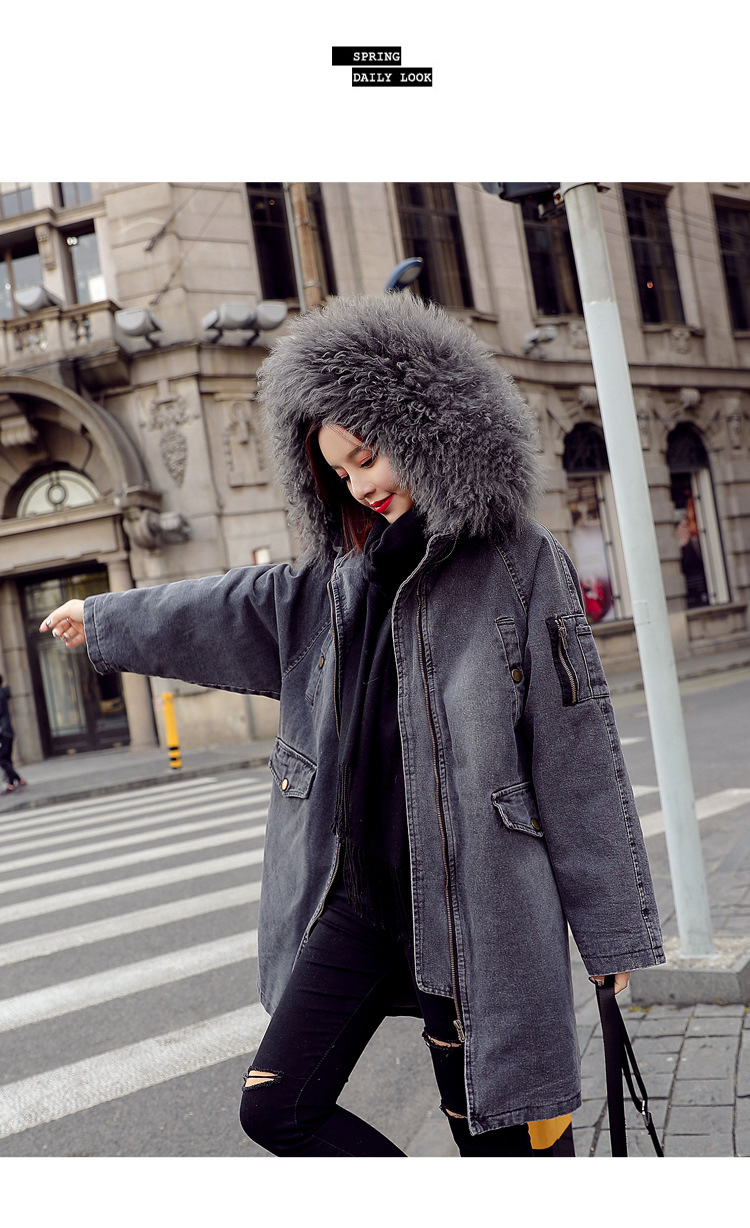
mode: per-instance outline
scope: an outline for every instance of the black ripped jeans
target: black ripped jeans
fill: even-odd
[[[403,1152],[379,1131],[335,1103],[359,1057],[385,1017],[406,959],[414,980],[411,944],[400,944],[353,913],[341,886],[334,889],[296,965],[284,994],[270,1022],[250,1071],[264,1072],[273,1078],[244,1087],[240,1110],[240,1123],[250,1138],[277,1156],[404,1156]],[[444,1112],[461,1156],[526,1156],[532,1154],[527,1126],[515,1126],[472,1136],[468,1128],[463,1070],[463,1045],[458,1042],[453,1001],[417,991]]]

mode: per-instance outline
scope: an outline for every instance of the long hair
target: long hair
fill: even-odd
[[[374,522],[376,514],[353,498],[345,482],[340,479],[323,457],[318,440],[319,424],[313,423],[307,432],[305,439],[305,451],[318,491],[334,523],[340,526],[343,546],[346,551],[362,552],[368,533]]]

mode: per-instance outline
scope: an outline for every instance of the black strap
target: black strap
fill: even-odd
[[[625,1120],[623,1078],[623,1073],[633,1102],[643,1117],[657,1156],[663,1158],[664,1154],[649,1111],[647,1092],[635,1059],[629,1037],[616,1000],[614,991],[615,975],[604,976],[604,985],[595,982],[604,1043],[606,1080],[612,1157],[624,1157],[628,1156]],[[638,1086],[640,1096],[635,1092],[634,1079]]]

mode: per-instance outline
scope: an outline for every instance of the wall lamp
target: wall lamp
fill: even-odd
[[[62,301],[41,285],[35,285],[25,289],[15,291],[15,300],[18,306],[27,314],[32,314],[51,307],[62,307]]]
[[[225,302],[202,318],[201,327],[206,331],[214,331],[215,335],[208,338],[209,344],[215,344],[227,332],[244,332],[250,334],[241,344],[248,347],[255,341],[261,331],[269,331],[280,326],[287,317],[287,305],[281,301],[261,301],[254,307],[243,303]]]
[[[400,262],[394,269],[389,277],[384,289],[386,293],[399,292],[416,280],[419,276],[425,261],[419,257],[410,257]]]
[[[147,308],[120,309],[114,313],[114,319],[116,324],[127,337],[144,337],[152,347],[157,343],[152,339],[152,333],[164,331],[162,326]]]

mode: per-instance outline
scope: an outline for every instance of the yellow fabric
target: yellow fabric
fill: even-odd
[[[561,1136],[572,1121],[571,1114],[550,1119],[527,1123],[533,1150],[543,1150],[552,1146]]]

